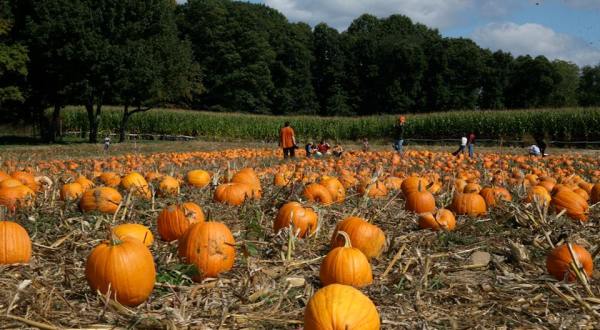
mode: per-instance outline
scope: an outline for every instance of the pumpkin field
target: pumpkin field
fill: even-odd
[[[449,152],[412,149],[401,155],[388,151],[348,151],[343,156],[283,161],[281,150],[270,148],[238,148],[225,150],[168,152],[68,158],[5,153],[0,162],[0,329],[28,328],[149,329],[432,329],[595,328],[600,320],[600,277],[593,267],[600,250],[599,230],[600,168],[598,154],[569,152],[542,158],[486,150],[473,158],[452,156]]]

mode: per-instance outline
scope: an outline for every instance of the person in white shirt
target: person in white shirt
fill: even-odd
[[[106,154],[109,150],[111,139],[110,141],[110,137],[111,136],[107,135],[104,140],[104,151]]]
[[[468,140],[465,133],[462,134],[461,143],[459,147],[456,151],[452,153],[454,156],[458,156],[460,153],[464,153],[465,152]]]
[[[529,150],[529,155],[538,156],[542,155],[541,154],[541,151],[539,147],[535,144],[530,146],[528,152]]]

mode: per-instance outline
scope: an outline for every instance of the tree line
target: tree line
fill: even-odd
[[[416,113],[453,110],[532,108],[600,105],[600,64],[581,68],[570,62],[530,56],[513,56],[508,52],[484,50],[470,39],[443,37],[438,30],[413,22],[407,16],[395,15],[382,19],[366,14],[355,19],[345,31],[341,32],[323,23],[312,27],[304,23],[291,23],[279,12],[264,5],[222,0],[191,0],[179,6],[174,0],[146,0],[134,1],[112,0],[0,0],[0,112],[3,120],[22,118],[38,124],[45,140],[52,141],[56,136],[61,109],[70,104],[85,105],[90,125],[89,141],[97,142],[98,126],[104,104],[122,104],[121,135],[123,140],[130,116],[160,106],[172,106],[217,111],[232,111],[263,114],[368,115],[384,113]]]

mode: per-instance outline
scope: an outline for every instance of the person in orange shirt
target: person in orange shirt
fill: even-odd
[[[280,131],[280,137],[279,146],[283,149],[284,159],[291,158],[295,157],[296,142],[295,138],[294,131],[290,126],[290,122],[285,122],[284,127]]]

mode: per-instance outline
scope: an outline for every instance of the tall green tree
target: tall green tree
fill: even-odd
[[[110,39],[111,47],[115,48],[114,55],[116,62],[116,79],[113,86],[118,103],[123,105],[123,114],[120,127],[119,141],[124,142],[130,117],[136,113],[148,111],[155,107],[169,103],[185,102],[201,92],[201,83],[199,79],[199,70],[193,60],[190,44],[178,39],[178,33],[174,15],[175,5],[170,1],[154,0],[152,1],[124,1],[118,4],[117,12],[121,13],[116,17],[115,31]]]
[[[509,83],[510,70],[513,59],[512,54],[500,51],[492,52],[488,50],[484,50],[482,54],[484,61],[484,69],[481,82],[482,88],[479,103],[480,108],[485,109],[504,109],[506,105],[505,93]]]
[[[579,83],[580,68],[575,64],[570,62],[559,60],[554,60],[552,63],[552,67],[559,77],[558,81],[555,85],[549,97],[549,105],[553,107],[565,107],[576,106],[578,101],[577,94]]]
[[[547,58],[543,56],[539,56],[535,58],[528,56],[518,56],[513,63],[509,80],[510,82],[507,91],[506,101],[509,108],[531,108],[548,106],[551,102],[551,95],[554,90],[556,85],[560,83],[561,78]]]
[[[447,74],[445,79],[449,89],[449,94],[448,101],[443,109],[475,109],[478,103],[481,91],[482,83],[482,78],[484,71],[484,64],[481,49],[470,39],[459,38],[455,39],[447,39],[448,69]]]
[[[594,66],[585,66],[582,70],[578,92],[579,103],[584,106],[600,106],[600,64]]]
[[[312,74],[313,82],[319,109],[318,114],[323,116],[344,115],[348,115],[352,114],[352,110],[348,103],[348,96],[344,88],[346,59],[342,43],[343,41],[338,31],[328,26],[324,22],[315,26],[313,33],[314,53],[315,58],[312,68]]]

